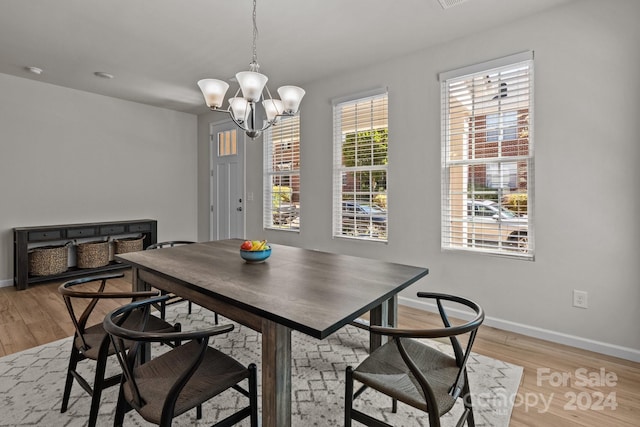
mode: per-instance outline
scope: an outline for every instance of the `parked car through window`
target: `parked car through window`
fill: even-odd
[[[342,217],[343,233],[347,235],[360,236],[379,236],[386,234],[387,224],[387,211],[378,205],[366,202],[360,202],[348,201],[342,203]]]
[[[467,237],[469,245],[478,246],[499,246],[526,251],[528,247],[528,219],[526,215],[519,215],[491,200],[467,200]]]

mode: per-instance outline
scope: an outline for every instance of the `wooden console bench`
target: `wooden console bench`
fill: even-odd
[[[64,244],[70,241],[86,239],[103,240],[109,237],[115,238],[135,234],[144,234],[143,248],[157,242],[157,221],[148,219],[139,220],[74,224],[31,227],[18,227],[13,229],[14,235],[14,285],[19,290],[25,290],[29,284],[80,276],[110,271],[129,268],[127,264],[112,262],[105,266],[96,268],[81,269],[71,265],[65,272],[59,274],[43,276],[29,276],[29,269],[28,252],[30,248],[47,244],[51,245]]]

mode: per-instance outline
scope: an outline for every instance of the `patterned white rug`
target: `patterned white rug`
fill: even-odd
[[[59,411],[71,341],[67,338],[0,358],[0,426],[84,426],[88,418],[90,398],[76,382],[73,387],[68,411],[62,415]],[[322,341],[294,332],[292,336],[292,426],[343,426],[344,371],[347,365],[355,366],[367,356],[368,336],[364,330],[348,326]],[[468,365],[476,425],[491,427],[508,426],[513,403],[522,373],[521,367],[473,353]],[[356,400],[357,406],[397,427],[427,426],[428,422],[420,412],[400,403],[398,413],[393,415],[390,410],[391,400],[372,391],[367,391]],[[254,362],[260,367],[261,354],[260,337],[256,332],[237,324],[233,332],[217,337],[211,345],[231,355],[245,365]],[[196,420],[194,410],[175,419],[173,426],[209,426],[216,420],[230,413],[236,404],[243,405],[247,400],[235,391],[229,391],[203,405],[203,420]],[[192,315],[186,314],[186,303],[169,308],[168,320],[181,322],[184,330],[212,324],[212,313],[195,305]],[[111,426],[117,395],[117,386],[103,392],[98,426]],[[125,426],[150,426],[132,410],[125,419]],[[453,426],[462,407],[459,402],[443,421],[444,426]],[[88,374],[94,365],[87,360],[83,368]],[[114,360],[108,372],[117,372],[119,368]],[[153,351],[167,351],[165,345]],[[244,427],[250,425],[246,420],[238,425]]]

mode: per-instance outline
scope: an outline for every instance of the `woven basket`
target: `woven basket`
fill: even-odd
[[[76,245],[76,264],[78,268],[95,268],[105,266],[109,264],[109,241],[96,241],[92,242],[80,243]]]
[[[140,236],[140,237],[117,239],[114,240],[115,246],[115,253],[118,254],[139,251],[143,250],[143,246],[144,236]]]
[[[28,269],[29,274],[35,276],[45,276],[59,274],[65,272],[68,267],[68,250],[67,245],[59,245],[57,246],[46,246],[35,248],[29,250],[28,259],[29,268]]]

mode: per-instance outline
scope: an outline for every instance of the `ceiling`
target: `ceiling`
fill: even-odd
[[[175,110],[198,114],[207,111],[196,81],[206,77],[228,80],[237,72],[248,69],[252,54],[251,0],[0,0],[0,72],[62,86]],[[441,0],[446,4],[455,4],[445,10],[437,0],[258,0],[257,9],[258,38],[257,49],[261,71],[270,77],[268,85],[272,90],[283,84],[300,85],[355,68],[400,56],[491,28],[574,0]],[[25,70],[28,65],[41,68],[44,72],[38,76]],[[106,72],[114,75],[113,80],[96,77],[93,72]]]

